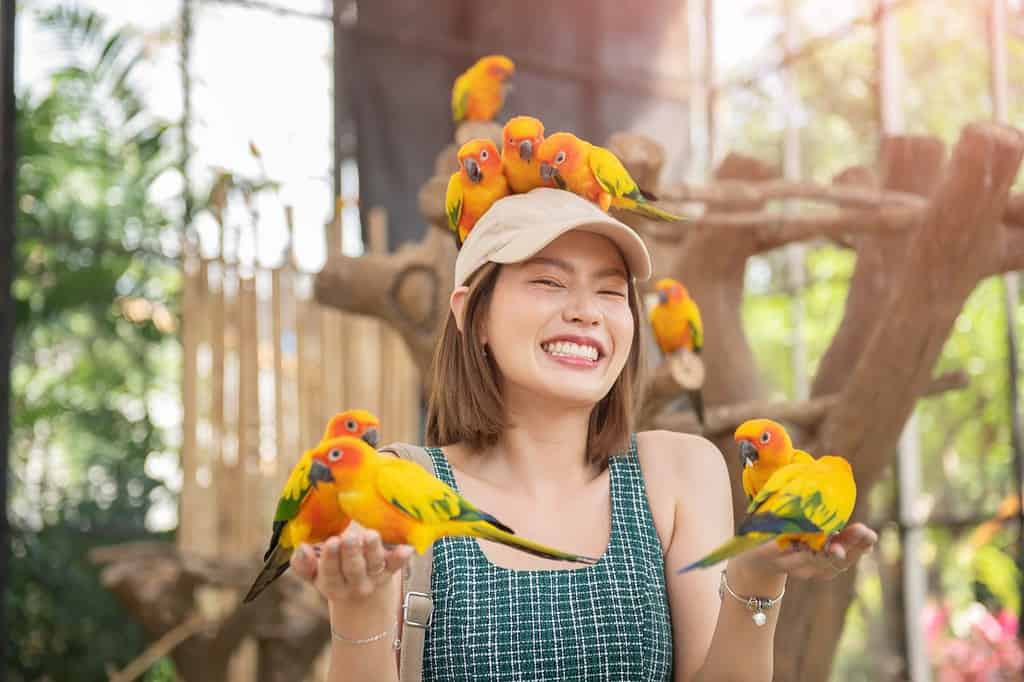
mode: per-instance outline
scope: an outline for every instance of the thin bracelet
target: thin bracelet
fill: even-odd
[[[753,622],[759,627],[765,625],[767,621],[767,617],[764,612],[771,609],[780,602],[785,594],[786,589],[784,585],[782,591],[776,598],[771,598],[755,596],[742,596],[735,593],[728,584],[726,576],[726,571],[722,569],[719,590],[719,598],[724,598],[725,593],[728,593],[731,597],[740,602],[745,604],[749,610],[753,611],[752,618]]]
[[[375,642],[385,638],[396,629],[397,625],[384,631],[366,638],[360,639],[351,639],[339,634],[334,629],[332,624],[331,628],[331,634],[333,638],[345,644],[352,645],[363,645]],[[398,640],[396,638],[395,645],[397,649],[398,644]]]

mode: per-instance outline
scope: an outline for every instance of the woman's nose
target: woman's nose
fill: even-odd
[[[567,322],[589,326],[594,326],[600,324],[601,318],[601,314],[594,297],[586,294],[581,294],[572,297],[563,312],[563,317]]]

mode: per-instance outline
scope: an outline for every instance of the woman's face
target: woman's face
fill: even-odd
[[[502,266],[488,310],[485,316],[483,337],[493,358],[501,371],[505,399],[519,395],[551,399],[582,407],[593,406],[608,393],[628,359],[634,332],[634,323],[630,308],[626,266],[619,251],[609,239],[589,232],[572,231],[561,236],[528,261]]]

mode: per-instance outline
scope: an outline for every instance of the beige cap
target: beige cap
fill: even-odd
[[[455,267],[455,287],[462,286],[476,270],[487,262],[504,263],[520,262],[533,256],[562,234],[575,229],[584,230],[605,236],[614,242],[621,251],[631,275],[638,280],[647,280],[651,273],[651,261],[645,243],[633,229],[612,217],[591,202],[569,191],[552,188],[538,188],[526,193],[510,195],[494,203],[480,218],[471,231],[458,254]]]

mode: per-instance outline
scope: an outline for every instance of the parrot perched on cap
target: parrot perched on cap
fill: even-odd
[[[649,202],[655,197],[642,191],[615,154],[604,148],[592,144],[570,133],[560,132],[547,137],[536,152],[542,179],[555,181],[560,188],[567,189],[592,201],[605,211],[612,207],[631,211],[650,219],[664,221],[682,221],[686,218],[664,211]]]
[[[782,425],[769,419],[754,419],[742,423],[734,432],[734,439],[739,445],[740,456],[743,467],[742,480],[743,488],[749,499],[753,499],[772,475],[780,468],[794,462],[813,462],[813,457],[806,452],[794,448],[790,437]]]
[[[390,544],[408,544],[421,554],[439,538],[450,536],[476,537],[494,541],[544,558],[588,564],[596,563],[596,559],[551,548],[514,535],[513,531],[492,516],[478,509],[449,486],[413,462],[383,455],[360,439],[343,437],[327,442],[314,453],[314,464],[326,468],[337,491],[337,500],[343,512],[362,526],[379,531],[383,542]]]
[[[462,145],[458,152],[459,170],[451,175],[447,188],[445,206],[449,227],[455,235],[456,243],[460,248],[481,215],[496,201],[510,194],[508,183],[502,169],[502,162],[496,146],[492,141],[484,139],[473,139]]]
[[[510,119],[504,126],[502,135],[503,145],[501,154],[504,173],[512,192],[517,193],[524,193],[541,186],[555,186],[554,181],[541,178],[538,164],[535,154],[544,139],[544,126],[540,120],[529,116],[517,116]]]
[[[659,302],[649,311],[649,317],[656,340],[663,353],[667,355],[685,349],[699,355],[703,347],[703,327],[699,309],[683,284],[671,278],[661,278],[655,286]],[[705,415],[701,391],[697,390],[688,392],[691,403],[701,425],[705,424]]]
[[[272,536],[264,558],[264,565],[243,601],[248,603],[287,570],[293,550],[303,543],[317,543],[344,531],[350,519],[343,514],[337,504],[337,490],[325,468],[314,461],[314,455],[323,444],[342,435],[363,439],[371,447],[376,445],[380,424],[376,416],[365,410],[349,410],[335,415],[330,419],[320,444],[304,453],[292,469],[283,489],[274,515]]]
[[[506,82],[515,71],[515,66],[511,59],[502,55],[490,55],[481,58],[473,65],[455,79],[452,92],[452,113],[455,122],[470,121],[488,122],[494,119],[503,108],[507,86]]]
[[[829,537],[844,528],[853,512],[856,499],[856,484],[849,464],[843,457],[828,455],[811,461],[800,461],[781,467],[767,481],[760,491],[749,504],[747,516],[740,525],[734,537],[701,559],[678,570],[682,573],[697,568],[707,567],[775,539],[782,548],[792,544],[804,544],[814,551],[821,551]]]

